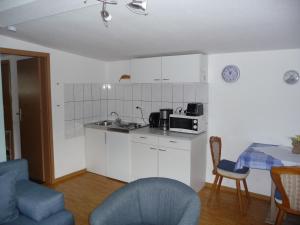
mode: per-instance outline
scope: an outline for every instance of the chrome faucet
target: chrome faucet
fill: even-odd
[[[110,115],[115,115],[116,117],[115,122],[117,123],[121,123],[121,120],[118,113],[113,111],[113,112],[110,113]]]

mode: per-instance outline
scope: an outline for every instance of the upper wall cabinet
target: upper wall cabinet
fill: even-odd
[[[119,61],[111,62],[107,63],[107,74],[106,81],[108,82],[115,83],[119,82],[120,77],[125,74],[130,74],[130,61],[128,60],[122,60],[124,61]]]
[[[155,57],[151,58],[131,59],[131,81],[134,83],[148,83],[161,82],[161,57]]]
[[[207,82],[207,56],[199,54],[194,54],[192,55],[167,56],[162,57],[162,81],[165,82]]]

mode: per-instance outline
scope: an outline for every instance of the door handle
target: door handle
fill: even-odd
[[[21,108],[19,108],[19,112],[18,112],[15,114],[19,116],[19,120],[21,123],[22,119],[22,112]]]

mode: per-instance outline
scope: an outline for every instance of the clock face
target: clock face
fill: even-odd
[[[240,72],[238,67],[234,65],[229,65],[225,67],[222,72],[222,76],[224,80],[225,81],[230,83],[234,82],[238,80],[240,75]]]
[[[294,84],[298,82],[299,78],[299,73],[297,71],[293,70],[290,70],[285,73],[283,78],[286,83],[289,84]]]

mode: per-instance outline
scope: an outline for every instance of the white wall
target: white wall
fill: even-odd
[[[235,161],[243,150],[252,142],[256,142],[286,145],[290,145],[289,137],[300,133],[300,82],[294,85],[289,85],[283,82],[283,75],[287,70],[294,69],[300,72],[300,49],[294,50],[287,50],[256,52],[251,52],[209,55],[209,136],[216,135],[223,137],[223,142],[222,157]],[[268,171],[252,170],[247,180],[250,191],[268,195],[270,191],[270,185],[271,179]],[[228,84],[223,81],[221,76],[221,72],[224,66],[230,64],[236,64],[240,69],[241,75],[239,80],[235,83]],[[208,163],[207,182],[213,182],[211,157],[209,152],[207,159]],[[233,181],[229,182],[225,181],[224,184],[231,186],[235,185]]]
[[[64,136],[64,102],[63,82],[104,82],[105,78],[105,63],[101,61],[80,56],[49,48],[34,44],[3,36],[0,35],[0,47],[46,52],[50,53],[51,84],[52,100],[52,109],[53,131],[54,153],[55,175],[56,178],[78,170],[85,169],[84,138],[84,136],[66,140]],[[3,110],[0,110],[1,114]]]

